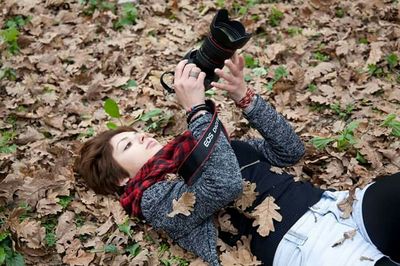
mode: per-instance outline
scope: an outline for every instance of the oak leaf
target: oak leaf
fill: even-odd
[[[251,216],[256,219],[255,220],[252,225],[255,226],[259,225],[259,227],[256,231],[262,236],[268,236],[270,232],[271,231],[275,231],[274,225],[273,224],[273,220],[278,221],[278,222],[282,221],[282,216],[276,211],[280,209],[280,207],[274,203],[275,199],[271,196],[268,196],[261,204],[257,206],[251,214]]]
[[[44,244],[45,234],[46,236],[45,228],[41,226],[41,225],[40,221],[30,220],[32,219],[26,219],[15,228],[17,233],[18,237],[20,237],[22,241],[26,242],[27,246],[30,248],[36,249],[40,248],[45,245]]]
[[[241,241],[237,241],[237,246],[232,249],[225,252],[221,254],[220,258],[222,266],[251,266],[262,265],[262,262],[257,260],[256,256],[253,255],[250,250],[250,245],[251,237],[248,237],[242,236]]]
[[[356,234],[357,230],[355,229],[348,231],[343,233],[343,237],[333,244],[332,247],[335,247],[343,244],[345,240],[349,239],[352,240]]]
[[[174,199],[173,198],[172,207],[173,211],[166,215],[169,217],[173,217],[178,214],[182,214],[186,216],[189,216],[191,211],[193,211],[194,203],[195,205],[196,199],[194,193],[188,192],[186,192],[182,194],[182,195],[178,200]]]
[[[252,205],[256,198],[258,194],[259,193],[255,191],[256,189],[256,184],[249,181],[243,181],[243,191],[240,197],[235,201],[234,206],[239,209],[243,211],[245,210]]]
[[[301,88],[303,89],[306,87],[313,81],[317,78],[318,78],[322,75],[326,74],[333,71],[335,69],[335,65],[333,63],[327,62],[320,62],[316,67],[308,69],[306,73],[305,74],[304,82]]]
[[[370,52],[369,57],[366,63],[366,65],[375,64],[380,61],[383,55],[382,47],[386,44],[386,42],[380,41],[378,42],[374,42],[370,44],[371,49]]]
[[[231,216],[229,214],[222,211],[222,212],[219,213],[218,218],[218,222],[221,229],[221,231],[230,233],[235,235],[239,233],[238,232],[237,228],[234,227],[230,220]]]
[[[268,46],[265,53],[266,53],[268,60],[268,62],[275,60],[276,56],[280,53],[286,50],[286,46],[282,44],[278,43],[275,43]]]
[[[57,242],[56,243],[56,247],[57,253],[62,253],[66,251],[72,242],[76,233],[76,224],[75,226],[74,220],[76,215],[74,212],[70,211],[67,210],[66,212],[62,213],[60,217],[58,218],[58,222],[55,230]]]
[[[345,219],[349,218],[352,212],[353,208],[353,203],[356,198],[355,197],[355,189],[351,189],[350,191],[349,189],[349,194],[347,198],[343,199],[342,201],[337,204],[338,208],[343,212],[341,216],[344,220]]]

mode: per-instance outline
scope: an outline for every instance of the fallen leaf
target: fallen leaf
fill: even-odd
[[[274,220],[278,222],[282,221],[282,216],[276,211],[280,209],[280,207],[274,203],[275,199],[271,196],[268,196],[261,204],[257,206],[251,214],[251,216],[255,219],[252,225],[255,227],[259,225],[257,231],[260,235],[265,237],[269,235],[270,231],[275,231],[273,223]]]
[[[243,189],[242,193],[239,198],[235,199],[234,206],[243,211],[244,211],[253,204],[253,203],[256,199],[258,192],[256,192],[256,184],[249,181],[243,181]]]
[[[100,236],[101,236],[107,233],[114,224],[111,217],[109,217],[109,219],[102,225],[96,230],[96,233]]]
[[[331,247],[335,247],[341,245],[348,239],[353,240],[353,239],[356,234],[357,230],[355,229],[348,231],[343,233],[343,237],[333,244]]]
[[[327,62],[322,62],[313,68],[310,68],[306,71],[303,84],[301,87],[303,89],[316,79],[322,75],[326,74],[333,71],[335,69],[335,65],[333,63]]]
[[[349,194],[347,198],[343,199],[342,201],[337,204],[338,208],[343,212],[341,215],[342,218],[345,219],[349,218],[352,212],[353,208],[353,203],[355,199],[356,201],[355,194],[355,189],[351,189],[350,191],[349,189]]]
[[[182,214],[186,216],[189,216],[191,211],[193,211],[194,205],[196,201],[195,194],[190,192],[186,192],[182,194],[182,196],[177,200],[173,199],[172,206],[172,212],[166,215],[171,218],[178,214]]]
[[[275,44],[268,45],[268,46],[265,52],[268,59],[268,62],[275,60],[276,56],[280,53],[285,51],[286,50],[286,46],[282,44],[278,43],[273,43]]]
[[[373,261],[375,260],[371,258],[366,256],[361,256],[360,259],[360,261]]]
[[[43,228],[40,222],[41,221],[37,221],[29,219],[25,219],[22,223],[18,224],[16,228],[14,228],[19,238],[24,242],[26,242],[27,246],[30,248],[36,249],[40,248],[45,245],[44,244],[44,240],[46,235],[46,231],[44,227]]]
[[[382,41],[380,42],[374,42],[370,44],[371,49],[370,52],[369,57],[366,62],[366,66],[370,65],[371,64],[375,64],[380,61],[383,55],[382,47],[387,43]]]
[[[223,253],[220,255],[221,265],[224,266],[251,266],[262,265],[262,262],[257,260],[257,257],[253,255],[252,254],[250,250],[250,245],[251,237],[248,237],[242,236],[241,240],[237,241],[237,246],[232,249],[233,250],[228,251],[228,250]]]
[[[273,165],[270,169],[271,172],[278,174],[280,174],[284,173],[284,170],[282,168],[274,166]]]
[[[229,214],[222,211],[218,214],[218,223],[221,231],[230,233],[234,235],[238,234],[238,232],[237,228],[234,227],[230,220],[231,216]]]

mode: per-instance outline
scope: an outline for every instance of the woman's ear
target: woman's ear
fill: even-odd
[[[127,184],[130,178],[123,178],[125,179],[120,179],[118,182],[118,186],[123,186]]]

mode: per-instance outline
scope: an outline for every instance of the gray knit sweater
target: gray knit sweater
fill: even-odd
[[[203,167],[201,177],[191,186],[187,186],[182,180],[164,181],[156,183],[144,192],[141,203],[142,212],[146,220],[156,229],[162,229],[177,243],[182,247],[196,254],[211,265],[219,265],[216,247],[217,237],[217,231],[213,221],[213,214],[238,197],[242,190],[242,177],[236,156],[224,134],[220,135],[213,152]],[[243,113],[250,123],[254,127],[261,133],[264,139],[254,139],[246,141],[264,155],[271,165],[284,166],[293,164],[299,160],[304,153],[304,145],[291,127],[281,115],[276,112],[274,108],[257,95],[250,106]],[[172,211],[172,201],[181,197],[184,192],[191,192],[195,194],[196,200],[193,210],[189,216],[179,214],[171,218],[166,215]],[[212,118],[211,114],[205,114],[188,125],[196,139],[199,139],[202,133],[207,127]]]

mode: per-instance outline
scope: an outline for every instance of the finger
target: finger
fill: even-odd
[[[233,86],[229,85],[230,84],[216,82],[212,82],[211,85],[216,88],[219,89],[221,89],[229,92],[230,91],[234,89]]]
[[[188,78],[189,76],[190,71],[194,68],[196,67],[196,65],[191,63],[192,64],[187,64],[184,68],[182,74],[182,76],[180,77],[184,78]]]
[[[235,52],[232,58],[233,63],[236,65],[238,65],[239,61],[238,58],[239,60],[237,52]]]
[[[244,57],[241,55],[239,56],[238,57],[238,67],[239,71],[242,71],[244,69],[245,63]]]
[[[180,78],[182,74],[182,72],[188,60],[187,59],[183,59],[185,60],[180,61],[177,65],[175,69],[174,79],[176,80]]]
[[[190,76],[188,76],[196,79],[198,79],[199,75],[201,71],[201,69],[197,67],[193,67],[195,68],[192,68],[189,74]],[[196,76],[191,76],[191,72],[192,73],[196,73],[198,75]]]
[[[233,76],[237,76],[239,75],[239,71],[237,67],[236,66],[232,61],[233,60],[227,60],[226,59],[225,64],[228,68]]]
[[[206,73],[204,72],[200,72],[200,73],[197,80],[198,83],[203,84],[204,82],[205,76],[206,78]]]
[[[232,75],[229,74],[224,72],[223,70],[219,69],[215,69],[215,72],[218,76],[226,81],[231,82],[233,82],[233,78]]]

